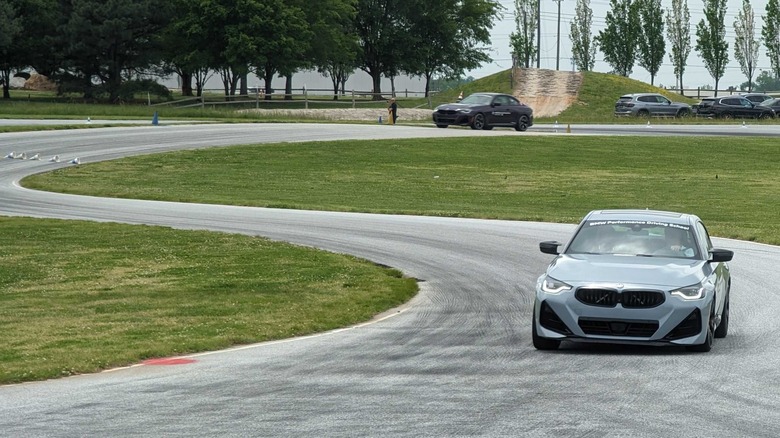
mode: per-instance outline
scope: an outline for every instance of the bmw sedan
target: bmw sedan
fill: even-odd
[[[696,215],[650,210],[602,210],[589,212],[576,229],[568,243],[549,241],[540,243],[540,251],[556,256],[537,281],[532,326],[532,343],[539,350],[556,350],[563,341],[628,344],[683,346],[692,351],[709,352],[715,338],[724,338],[728,333],[731,277],[727,262],[733,258],[733,251],[714,248],[704,224]]]
[[[473,129],[480,130],[489,130],[495,127],[513,127],[518,131],[524,131],[533,124],[533,110],[529,107],[510,95],[497,93],[475,93],[468,96],[457,103],[450,103],[441,105],[435,108],[433,114],[433,120],[437,127],[446,128],[451,125],[469,126]]]

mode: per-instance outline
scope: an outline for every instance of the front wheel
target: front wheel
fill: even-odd
[[[677,113],[677,117],[680,118],[687,118],[691,116],[691,111],[686,109],[682,109]]]
[[[526,131],[528,127],[528,123],[529,121],[527,117],[523,115],[519,117],[516,123],[515,128],[516,131]]]
[[[722,310],[720,323],[716,329],[714,333],[714,338],[725,338],[728,333],[729,320],[730,312],[730,307],[729,300],[730,292],[727,292],[723,310]]]
[[[698,352],[707,352],[711,351],[714,336],[712,326],[712,317],[711,315],[707,325],[707,334],[705,340],[702,344],[696,345],[687,346],[687,351]]]
[[[650,116],[650,114],[648,110],[643,109],[638,111],[637,116],[639,118],[649,118]]]
[[[476,115],[475,115],[471,125],[473,129],[480,130],[486,129],[487,125],[485,116],[481,113],[480,113]]]

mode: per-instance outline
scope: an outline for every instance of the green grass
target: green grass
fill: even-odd
[[[735,146],[733,138],[669,137],[660,142],[656,137],[513,136],[494,138],[388,140],[368,142],[354,141],[256,145],[177,152],[163,155],[143,156],[67,168],[26,178],[21,183],[30,188],[100,196],[322,210],[354,211],[567,222],[575,222],[590,209],[627,207],[682,210],[700,215],[716,235],[779,244],[780,240],[776,194],[780,192],[780,180],[775,177],[780,161],[780,147],[774,139],[756,137]]]
[[[780,162],[780,148],[773,139],[755,138],[736,144],[733,138],[559,137],[516,136],[499,138],[254,145],[181,152],[84,165],[24,179],[27,187],[104,196],[311,209],[533,220],[574,223],[590,209],[629,207],[681,210],[701,215],[713,235],[780,244],[777,167]],[[356,323],[408,300],[416,291],[416,284],[396,271],[351,258],[252,237],[128,225],[0,217],[0,384],[45,379],[131,364],[147,358],[189,353],[315,332]],[[295,122],[302,119],[290,117],[261,118],[237,113],[228,107],[181,109],[136,105],[87,105],[53,101],[46,94],[37,99],[0,101],[0,118],[136,118],[146,124],[156,109],[162,118],[199,120]],[[616,97],[627,92],[656,91],[648,85],[609,75],[586,73],[579,102],[558,117],[561,123],[616,122],[611,115]],[[508,70],[436,96],[438,103],[453,101],[459,92],[491,91],[511,92]],[[409,99],[405,108],[425,101]]]
[[[143,359],[225,348],[238,344],[270,340],[323,331],[360,322],[408,300],[417,292],[416,282],[391,269],[386,269],[358,259],[247,236],[143,226],[0,217],[0,364],[0,384],[67,376],[135,363]]]

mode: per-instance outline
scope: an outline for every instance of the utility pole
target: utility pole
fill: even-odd
[[[539,69],[540,67],[540,52],[541,30],[541,0],[537,0],[537,51],[536,68]]]
[[[556,58],[556,70],[559,70],[560,48],[560,32],[561,10],[561,4],[562,0],[553,0],[558,4],[557,27],[557,35]]]

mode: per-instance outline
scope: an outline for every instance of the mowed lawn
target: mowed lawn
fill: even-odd
[[[576,223],[588,210],[599,208],[644,208],[687,211],[703,217],[714,235],[779,244],[778,197],[780,190],[780,142],[771,138],[681,137],[602,137],[517,135],[511,137],[293,143],[239,146],[135,157],[115,161],[79,166],[27,178],[22,184],[32,188],[102,196],[271,207],[564,222]]]
[[[703,217],[713,235],[780,244],[778,209],[780,146],[774,139],[539,136],[519,135],[499,138],[483,138],[324,142],[238,146],[144,156],[72,167],[23,179],[25,187],[82,194],[176,201],[346,211],[457,216],[575,223],[593,208],[647,208],[689,211]],[[246,236],[145,226],[0,217],[0,384],[51,378],[135,363],[147,358],[176,355],[310,333],[353,324],[407,301],[418,291],[415,282],[397,272],[354,258]]]

